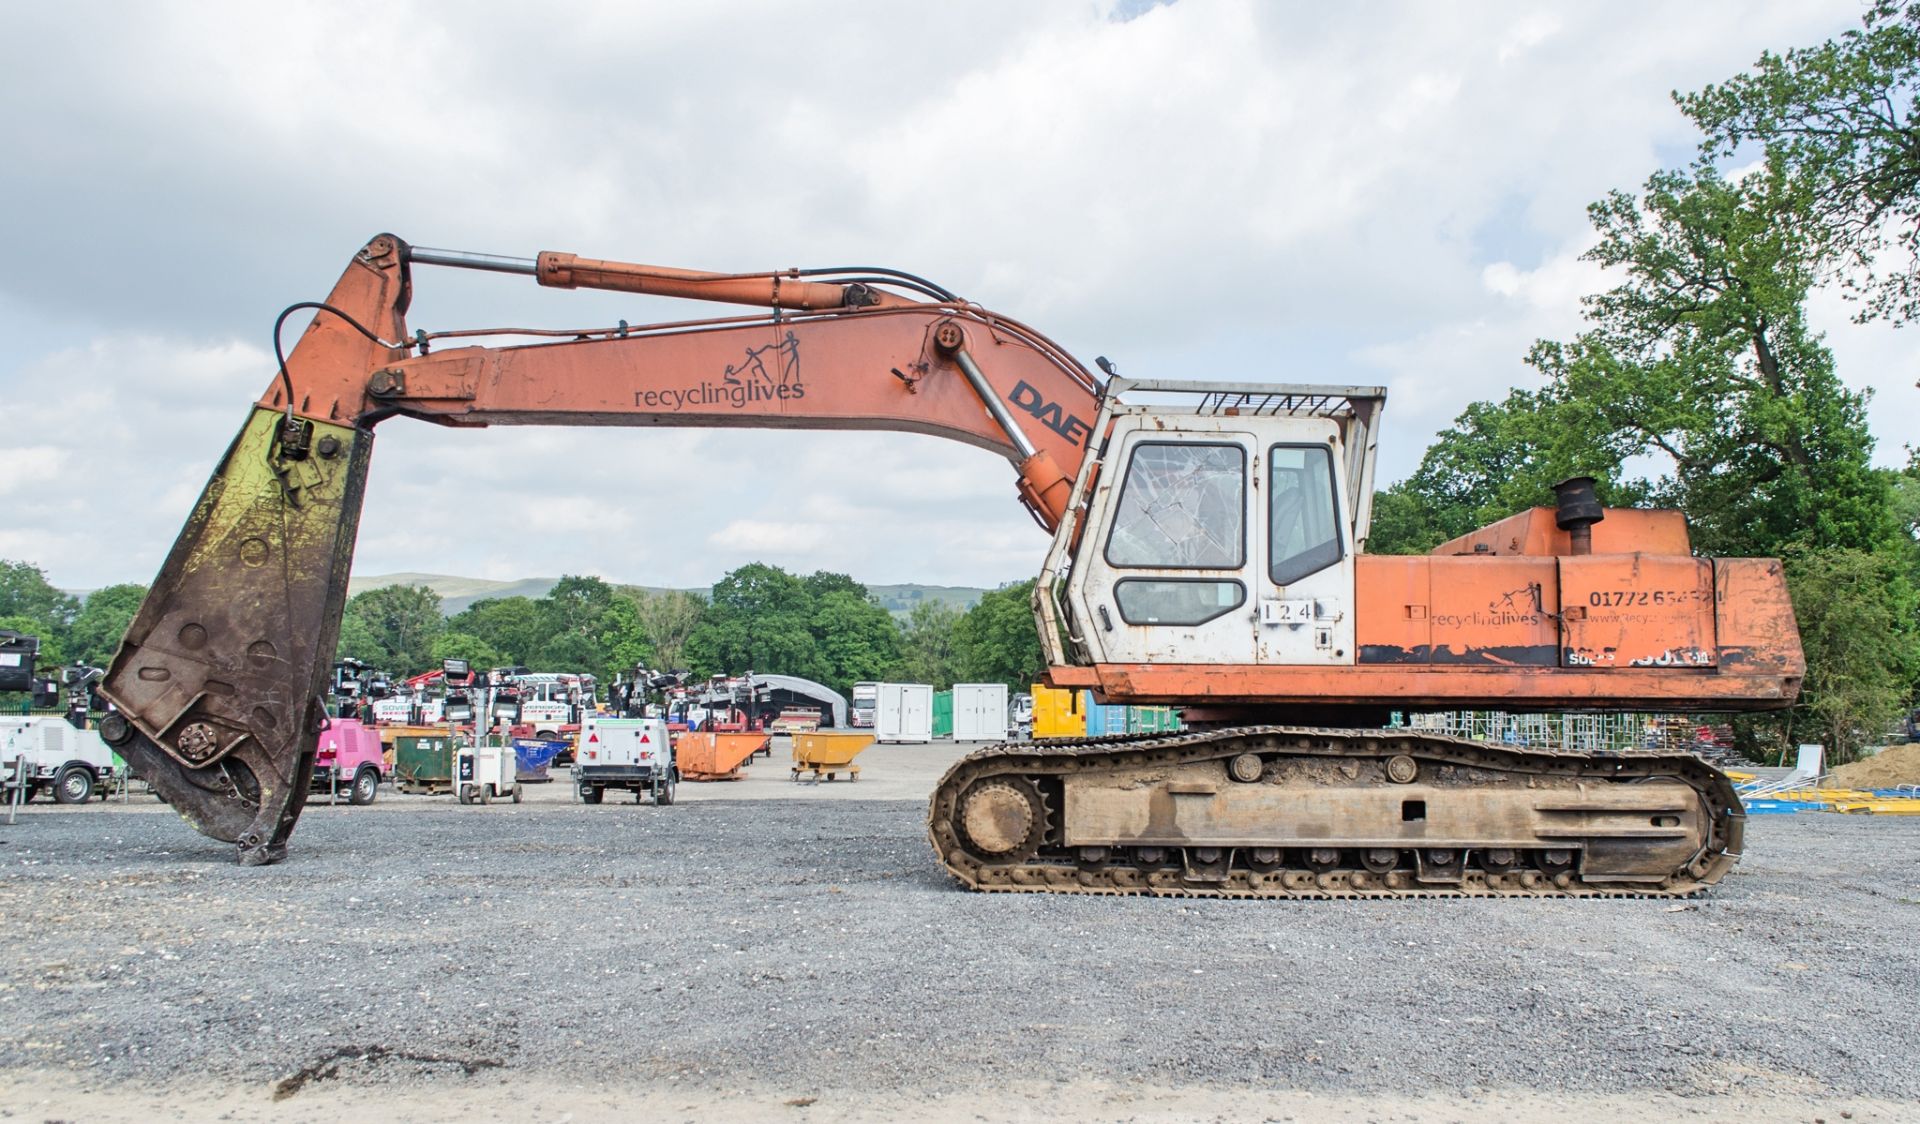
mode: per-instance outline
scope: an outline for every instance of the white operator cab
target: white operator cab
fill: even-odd
[[[1102,451],[1081,469],[1070,511],[1086,513],[1074,558],[1075,518],[1063,521],[1050,551],[1041,588],[1064,600],[1065,620],[1075,664],[1349,665],[1355,662],[1355,556],[1365,541],[1370,516],[1374,443],[1384,388],[1283,386],[1130,380],[1111,379],[1094,433],[1108,433]]]

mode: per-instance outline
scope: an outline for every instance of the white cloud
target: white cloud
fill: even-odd
[[[733,520],[706,539],[710,545],[729,551],[741,552],[750,556],[783,559],[814,556],[830,537],[833,529],[824,524],[812,522]]]

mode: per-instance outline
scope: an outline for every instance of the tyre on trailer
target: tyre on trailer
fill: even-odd
[[[583,785],[580,791],[581,798],[584,803],[596,805],[602,803],[604,798],[604,789],[597,787]]]
[[[357,772],[349,792],[349,801],[352,805],[363,806],[372,804],[376,798],[379,779],[378,771],[370,766],[364,766]]]
[[[464,784],[459,787],[457,794],[457,799],[460,804],[465,805],[469,805],[473,803],[473,786]]]
[[[69,764],[60,771],[54,785],[54,799],[60,804],[85,804],[92,798],[95,788],[94,775],[85,767],[75,764]]]
[[[523,798],[523,787],[521,783],[516,781],[511,788],[511,799],[513,803],[518,804],[522,802]]]
[[[482,784],[477,786],[478,790],[478,799],[480,804],[487,805],[491,803],[493,793],[491,784]]]
[[[657,786],[654,791],[654,801],[657,806],[671,806],[674,802],[674,786],[671,780]]]

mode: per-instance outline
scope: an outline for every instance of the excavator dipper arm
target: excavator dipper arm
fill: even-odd
[[[876,270],[845,282],[811,280],[799,273],[711,274],[544,254],[533,261],[412,248],[383,234],[356,255],[215,470],[110,667],[100,692],[118,708],[101,725],[102,734],[198,831],[237,845],[243,864],[277,862],[305,801],[347,586],[376,423],[397,414],[449,425],[512,424],[734,426],[901,430],[941,435],[1002,453],[1016,466],[1019,496],[1049,530],[1060,521],[1096,415],[1098,383],[1060,348],[1029,328],[959,301],[915,278]],[[529,346],[429,348],[444,337],[410,336],[405,321],[414,263],[532,274],[542,283],[757,305],[768,312],[728,319],[592,330]],[[929,303],[888,292],[880,284],[899,284],[937,298]]]

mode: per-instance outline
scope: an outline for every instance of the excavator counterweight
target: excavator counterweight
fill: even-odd
[[[381,234],[353,262],[309,325],[221,461],[113,661],[100,692],[117,706],[101,732],[199,831],[237,845],[242,863],[278,861],[302,807],[345,595],[375,425],[398,415],[455,427],[513,424],[888,429],[950,437],[1005,457],[1020,500],[1053,537],[1033,603],[1052,682],[1116,701],[1181,704],[1192,729],[1181,735],[992,747],[958,761],[933,795],[928,831],[939,860],[964,884],[978,889],[1265,896],[1687,894],[1717,881],[1740,851],[1739,805],[1724,777],[1689,755],[1564,755],[1381,728],[1388,711],[1425,708],[1755,710],[1791,705],[1803,668],[1778,562],[1694,558],[1677,513],[1604,511],[1582,490],[1415,559],[1366,556],[1380,388],[1099,379],[1046,336],[907,273],[873,268],[714,273],[542,254],[532,259],[416,249]],[[405,320],[416,265],[528,275],[540,283],[760,306],[749,315],[578,331],[519,330],[525,345],[470,344],[507,328],[410,334]]]

